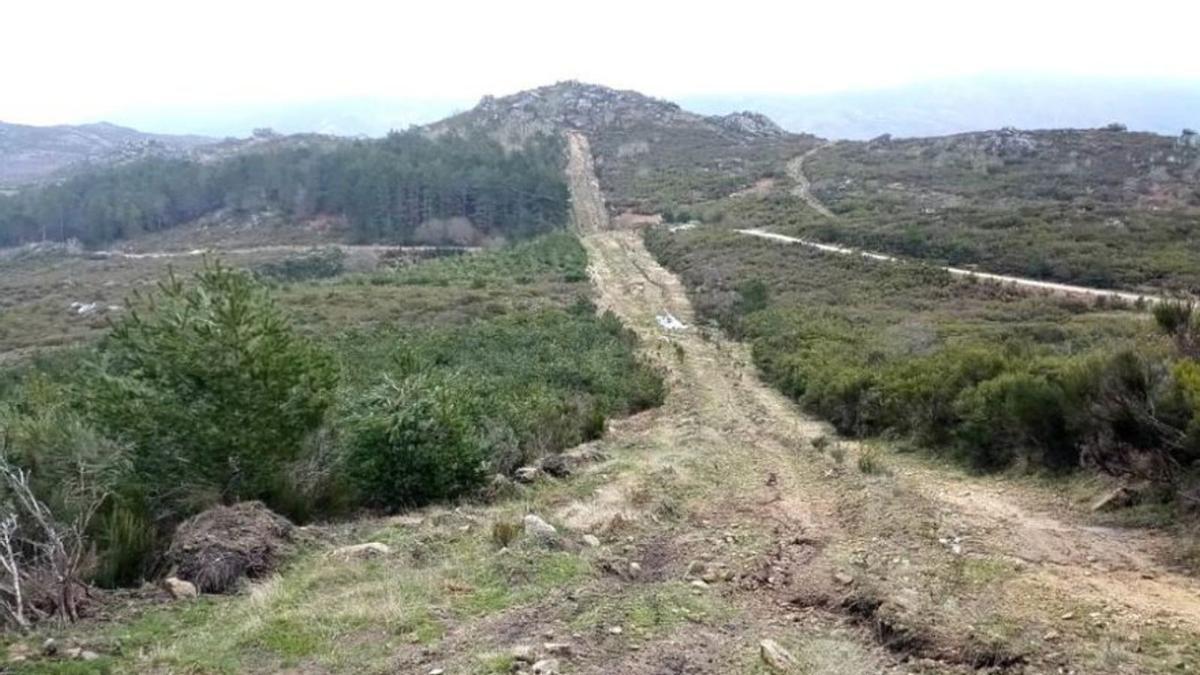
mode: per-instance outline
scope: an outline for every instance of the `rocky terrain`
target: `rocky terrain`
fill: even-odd
[[[784,136],[787,132],[763,115],[751,112],[739,112],[726,115],[703,116],[683,110],[679,105],[631,91],[572,81],[567,81],[502,97],[485,96],[475,108],[426,127],[434,134],[472,130],[484,130],[511,144],[519,144],[533,134],[551,133],[563,128],[577,130],[589,134],[610,133],[615,129],[632,129],[649,124],[664,127],[685,127],[742,140],[751,138]]]
[[[0,122],[0,188],[17,186],[38,181],[52,176],[68,168],[86,164],[109,164],[151,156],[185,156],[190,151],[200,146],[212,143],[217,139],[200,136],[183,136],[151,134],[103,122],[76,126],[66,125],[43,127]]]
[[[595,167],[610,206],[618,211],[654,213],[675,205],[723,196],[775,175],[785,160],[812,147],[818,140],[809,135],[789,133],[762,114],[750,112],[705,116],[682,109],[679,105],[637,93],[573,81],[568,81],[499,98],[485,97],[475,108],[425,128],[432,134],[486,132],[509,146],[520,144],[533,135],[570,130],[586,134],[595,158]]]

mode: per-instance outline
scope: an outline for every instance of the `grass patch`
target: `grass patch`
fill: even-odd
[[[571,628],[583,632],[590,631],[601,632],[617,625],[633,637],[644,639],[662,635],[687,623],[714,624],[729,618],[733,610],[710,592],[696,593],[696,589],[681,581],[670,581],[637,587],[618,596],[590,597],[581,599],[579,613],[571,619]]]
[[[559,232],[544,235],[536,239],[481,254],[445,257],[418,265],[401,267],[393,271],[381,271],[352,279],[357,282],[372,284],[401,285],[463,286],[474,288],[486,288],[494,285],[505,286],[551,281],[578,283],[587,282],[587,263],[586,252],[576,237],[569,233]]]
[[[366,561],[335,561],[317,552],[299,561],[283,575],[256,586],[248,595],[229,598],[210,598],[153,610],[125,624],[93,626],[102,632],[81,637],[85,644],[97,644],[116,656],[105,662],[118,672],[153,669],[194,672],[236,673],[248,670],[277,670],[311,664],[339,671],[361,672],[383,669],[389,658],[406,645],[432,644],[444,636],[447,618],[463,619],[493,614],[516,606],[539,601],[556,590],[570,588],[591,572],[587,561],[575,555],[516,544],[505,554],[498,554],[484,529],[461,532],[458,519],[439,525],[428,525],[415,532],[402,528],[384,528],[371,539],[388,542],[396,550],[391,557]],[[27,663],[20,672],[97,672],[78,670],[74,663]]]
[[[890,475],[890,471],[881,460],[879,451],[872,448],[865,451],[859,455],[856,463],[860,472],[866,475]]]

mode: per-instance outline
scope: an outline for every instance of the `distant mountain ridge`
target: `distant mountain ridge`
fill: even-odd
[[[830,139],[866,140],[886,133],[898,138],[939,136],[1012,127],[1029,130],[1099,128],[1115,121],[1133,130],[1176,136],[1185,128],[1200,129],[1200,82],[1079,78],[1028,78],[992,76],[943,80],[870,90],[801,95],[752,94],[683,96],[676,99],[681,105],[701,113],[717,113],[746,107],[764,113],[792,132],[806,132]]]
[[[682,108],[699,114],[723,116],[738,110],[752,110],[764,114],[786,130],[833,139],[865,140],[885,133],[898,137],[925,137],[1012,127],[1025,129],[1094,128],[1118,121],[1135,130],[1176,136],[1182,128],[1200,128],[1200,82],[1106,78],[992,75],[939,80],[870,89],[811,94],[681,94],[668,97]],[[244,137],[259,127],[271,127],[282,133],[313,132],[346,136],[384,136],[388,130],[432,123],[472,107],[472,98],[357,97],[270,104],[250,104],[233,108],[202,107],[198,108],[131,109],[108,116],[124,126],[174,133],[198,133],[220,137]]]
[[[217,141],[206,136],[151,134],[105,122],[81,125],[35,126],[0,122],[0,187],[11,187],[42,180],[70,167],[87,163],[112,163],[149,156],[185,155],[193,149]]]
[[[683,96],[678,103],[636,92],[569,80],[504,96],[484,96],[477,105],[464,111],[460,102],[362,98],[220,110],[202,108],[164,116],[125,114],[155,129],[215,128],[200,123],[209,119],[241,120],[248,128],[255,119],[265,122],[223,140],[199,135],[151,133],[109,123],[40,127],[0,122],[0,191],[64,176],[66,172],[149,157],[185,157],[208,161],[237,153],[309,143],[333,144],[364,136],[380,136],[391,120],[432,121],[423,127],[428,133],[483,131],[509,145],[517,145],[533,134],[576,128],[591,136],[600,174],[622,183],[624,193],[655,191],[640,184],[672,172],[712,173],[712,190],[717,190],[716,174],[741,173],[740,180],[762,172],[746,163],[745,144],[757,146],[754,163],[779,153],[782,146],[808,139],[928,138],[973,131],[1015,127],[1023,129],[1099,128],[1115,121],[1135,131],[1147,131],[1177,138],[1184,128],[1200,129],[1200,86],[1177,82],[999,78],[983,77],[927,83],[871,91],[797,96],[763,95]],[[284,122],[283,135],[256,131],[274,121]]]

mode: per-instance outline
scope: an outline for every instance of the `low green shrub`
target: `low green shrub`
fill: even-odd
[[[485,475],[484,452],[471,426],[471,416],[464,403],[465,398],[452,382],[438,381],[426,375],[416,375],[400,381],[388,380],[371,390],[354,406],[353,411],[344,421],[345,464],[349,479],[366,505],[394,510],[457,496],[478,487]]]
[[[387,272],[380,272],[368,277],[373,283],[411,285],[486,287],[543,280],[575,283],[587,281],[587,254],[577,237],[565,232],[552,232],[524,242],[480,253],[446,256]]]
[[[956,412],[960,420],[956,432],[958,442],[972,464],[980,469],[995,469],[1007,467],[1021,459],[1053,469],[1070,469],[1079,464],[1078,440],[1069,436],[1067,426],[1066,394],[1061,384],[1053,382],[1043,375],[1024,372],[1007,372],[963,390],[956,403]]]
[[[302,253],[286,257],[280,260],[263,263],[256,267],[254,271],[260,277],[279,282],[297,282],[328,278],[340,275],[345,269],[346,254],[342,248],[334,246],[315,248]]]
[[[142,505],[128,502],[124,497],[116,496],[98,516],[92,535],[99,557],[93,581],[103,587],[118,587],[135,585],[152,574],[155,557],[164,545],[157,526]]]
[[[866,451],[859,455],[856,463],[860,472],[866,475],[888,475],[889,471],[881,460],[877,451],[872,449]]]

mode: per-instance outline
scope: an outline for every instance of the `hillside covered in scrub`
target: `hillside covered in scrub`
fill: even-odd
[[[1187,672],[1200,658],[1200,312],[1193,301],[1194,141],[1111,129],[976,134],[833,144],[783,130],[754,112],[707,117],[635,92],[566,82],[484,101],[439,123],[376,140],[279,137],[217,157],[139,159],[0,198],[0,237],[20,246],[0,253],[0,645],[12,672],[361,673],[842,673],[922,675]],[[1042,278],[1092,286],[1048,287]]]
[[[503,251],[423,262],[359,279],[335,274],[308,286],[342,313],[352,308],[342,289],[370,289],[356,315],[327,325],[299,310],[308,304],[244,272],[212,262],[185,276],[169,276],[117,320],[99,343],[7,370],[0,382],[0,415],[6,471],[25,472],[31,493],[66,520],[88,514],[78,535],[94,549],[95,559],[73,571],[82,581],[108,586],[139,582],[157,569],[174,526],[215,503],[255,500],[298,522],[347,516],[364,507],[391,511],[478,493],[491,479],[601,435],[607,419],[656,405],[662,398],[662,382],[632,354],[637,341],[613,317],[596,315],[585,280],[586,253],[572,236],[558,232]],[[397,296],[396,310],[419,310],[420,320],[382,321],[374,297]],[[28,586],[29,611],[62,612],[44,588]],[[486,290],[490,297],[481,314],[471,313],[472,297]]]
[[[878,139],[863,143],[839,143],[814,154],[803,164],[814,194],[839,216],[836,222],[807,222],[798,230],[833,241],[958,265],[975,264],[986,270],[1104,287],[1163,288],[1194,293],[1200,288],[1195,266],[1200,208],[1200,137],[1189,131],[1175,137],[1130,132],[1117,128],[1090,130],[1023,131],[1012,129],[927,139]]]
[[[483,132],[505,143],[519,143],[533,134],[571,129],[585,134],[595,155],[596,172],[605,190],[607,203],[615,211],[656,212],[674,203],[687,203],[726,195],[780,173],[784,161],[816,144],[814,136],[786,132],[764,115],[748,112],[706,117],[687,111],[674,104],[638,93],[578,82],[567,81],[499,98],[487,97],[473,109],[427,127],[433,135],[458,135]]]
[[[190,151],[205,145],[215,143],[216,139],[192,135],[172,135],[143,133],[134,129],[106,123],[79,125],[61,125],[46,127],[0,122],[0,190],[12,189],[46,180],[67,171],[88,164],[104,166],[147,157],[186,157]]]

